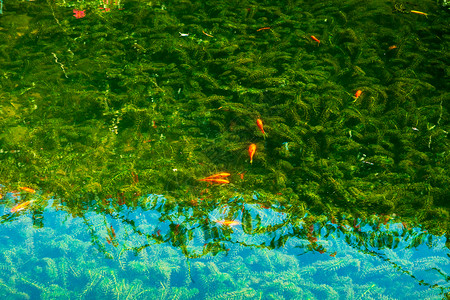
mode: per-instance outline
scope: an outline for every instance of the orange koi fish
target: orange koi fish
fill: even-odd
[[[202,33],[207,36],[209,37],[213,37],[213,35],[209,34],[202,30]]]
[[[272,28],[270,27],[263,27],[258,29],[257,28],[257,32],[264,30],[268,30]]]
[[[255,144],[251,144],[249,147],[248,151],[249,153],[250,158],[250,162],[252,165],[253,157],[254,155],[256,150],[256,146]]]
[[[354,100],[353,102],[356,102],[361,95],[362,94],[362,90],[357,90],[355,93],[354,98],[353,96]]]
[[[320,44],[320,40],[316,37],[313,35],[312,34],[311,39],[312,39],[318,43],[319,44]]]
[[[412,10],[409,12],[412,13],[423,15],[427,17],[428,14],[420,11]]]
[[[15,205],[11,210],[11,213],[14,213],[20,211],[24,209],[33,202],[35,201],[33,200],[29,200],[31,201],[27,201],[20,204]]]
[[[233,220],[216,220],[215,222],[222,225],[229,226],[235,226],[241,224],[239,221]]]
[[[27,187],[19,187],[19,189],[20,189],[27,192],[31,193],[35,193],[36,191],[34,189]]]
[[[232,174],[225,172],[220,172],[222,173],[218,173],[207,177],[205,179],[221,178],[222,178],[230,176]]]
[[[199,181],[205,181],[213,183],[223,184],[227,184],[230,183],[229,180],[220,178],[206,178],[202,179],[199,179]]]
[[[207,177],[202,179],[199,179],[199,181],[205,181],[213,183],[223,184],[227,184],[230,182],[226,179],[224,179],[232,174],[225,172],[221,172]]]
[[[261,119],[257,119],[257,121],[256,119],[257,125],[263,134],[264,135],[265,133],[263,127],[263,121]]]

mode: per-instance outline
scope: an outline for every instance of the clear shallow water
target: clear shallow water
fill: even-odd
[[[308,225],[308,215],[304,216],[304,222],[289,223],[290,214],[277,212],[275,208],[263,208],[257,204],[243,204],[243,209],[233,214],[240,225],[225,226],[217,222],[229,214],[233,207],[226,203],[208,215],[209,223],[191,222],[196,208],[181,212],[181,206],[170,204],[163,196],[151,195],[140,200],[142,208],[123,207],[110,213],[90,211],[79,217],[72,217],[52,200],[42,213],[41,228],[37,225],[32,206],[15,214],[10,213],[11,205],[2,206],[1,241],[1,260],[0,295],[12,299],[104,299],[113,297],[117,299],[241,299],[245,298],[262,299],[441,299],[450,287],[448,276],[450,272],[449,254],[444,238],[431,236],[417,227],[405,230],[405,225],[394,220],[380,225],[376,239],[381,240],[392,236],[399,239],[395,247],[378,249],[369,245],[377,243],[361,240],[360,236],[369,236],[373,230],[371,221],[362,226],[340,226],[330,221]],[[229,201],[240,201],[236,198]]]
[[[0,297],[9,299],[103,299],[195,299],[233,298],[276,299],[441,299],[449,289],[448,255],[449,217],[448,134],[450,130],[448,108],[449,25],[447,13],[437,1],[372,1],[363,6],[361,1],[287,1],[275,7],[273,1],[207,1],[193,0],[135,1],[57,0],[53,1],[7,1],[0,16],[0,154],[0,199],[4,206],[0,226]],[[200,179],[215,172],[230,172],[229,184],[211,186]],[[248,151],[250,143],[258,146],[251,164]],[[11,207],[29,201],[21,211],[12,215]],[[257,118],[263,119],[265,134],[257,126]],[[164,196],[139,197],[158,192]],[[55,196],[51,206],[47,195]]]

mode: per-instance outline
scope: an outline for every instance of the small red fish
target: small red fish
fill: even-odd
[[[205,179],[221,178],[222,178],[230,176],[232,174],[225,172],[220,172],[222,173],[218,173],[207,177]]]
[[[250,162],[252,165],[253,157],[254,155],[256,150],[256,146],[255,144],[251,144],[249,147],[248,151],[249,153],[250,158]]]
[[[213,35],[209,34],[202,30],[202,33],[207,36],[210,37],[215,37]]]
[[[31,193],[35,193],[36,191],[34,189],[27,187],[19,187],[19,189],[20,189],[27,192]]]
[[[14,213],[20,211],[24,209],[33,202],[35,201],[33,200],[29,200],[31,201],[27,201],[20,204],[15,205],[11,210],[11,213]]]
[[[312,39],[318,43],[319,44],[320,44],[320,40],[316,37],[313,35],[312,34],[311,39]]]
[[[229,180],[220,178],[206,178],[202,179],[199,179],[199,181],[205,181],[213,183],[223,184],[227,184],[230,183]]]
[[[263,127],[263,121],[261,119],[257,119],[257,121],[256,119],[257,125],[263,134],[264,135],[265,133]]]
[[[215,174],[202,179],[199,179],[199,181],[205,181],[213,183],[223,184],[227,184],[230,182],[226,179],[224,179],[232,174],[225,172],[221,172],[216,174]]]
[[[362,93],[362,90],[357,90],[355,93],[355,97],[356,99],[359,98]]]
[[[272,28],[270,27],[263,27],[258,29],[257,28],[257,32],[264,30],[268,30]]]
[[[412,13],[423,15],[424,15],[426,18],[428,14],[420,11],[412,10],[409,12]]]
[[[240,224],[240,222],[235,220],[217,220],[214,222],[221,224],[221,225],[230,226],[235,226]]]

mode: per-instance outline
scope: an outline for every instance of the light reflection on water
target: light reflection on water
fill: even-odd
[[[121,210],[106,214],[92,211],[75,218],[58,207],[48,205],[43,212],[43,227],[34,226],[31,211],[22,211],[11,218],[10,205],[2,207],[0,276],[0,295],[20,299],[63,299],[80,297],[86,299],[115,297],[119,299],[174,298],[186,299],[241,298],[272,299],[378,299],[385,297],[392,299],[442,299],[450,287],[448,275],[450,271],[449,254],[444,237],[429,237],[421,228],[410,228],[405,235],[405,224],[393,222],[379,225],[378,232],[390,232],[399,239],[395,248],[363,247],[355,232],[370,234],[374,226],[358,221],[362,226],[337,225],[330,221],[309,224],[307,215],[301,221],[288,223],[291,215],[255,204],[240,203],[237,211],[229,203],[217,208],[202,217],[197,215],[195,208],[177,209],[176,205],[166,210],[166,199],[162,196],[149,195],[138,208],[122,206]],[[232,218],[240,223],[232,226],[225,226],[215,221]],[[423,242],[413,246],[413,240],[419,236]],[[383,235],[374,238],[385,239]]]

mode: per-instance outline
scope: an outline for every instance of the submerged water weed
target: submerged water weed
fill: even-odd
[[[95,197],[100,210],[108,208],[100,202],[110,198],[133,206],[141,194],[164,193],[171,199],[204,199],[212,204],[239,195],[250,197],[254,191],[268,195],[287,209],[305,205],[315,212],[347,212],[364,217],[374,212],[415,217],[437,234],[448,234],[448,176],[444,166],[448,164],[448,84],[445,80],[448,37],[443,33],[449,28],[444,13],[434,1],[422,2],[419,9],[430,13],[428,17],[399,10],[397,3],[374,3],[362,6],[357,1],[342,3],[335,1],[308,4],[300,1],[286,1],[285,6],[274,6],[267,1],[234,3],[190,1],[152,2],[150,6],[129,0],[121,9],[100,11],[90,0],[82,3],[87,15],[79,20],[71,16],[67,7],[80,3],[58,2],[33,5],[18,2],[8,5],[9,13],[3,8],[1,37],[0,58],[4,70],[0,80],[1,127],[5,129],[0,136],[0,181],[12,190],[19,186],[30,186],[61,197],[76,216],[82,214],[84,205]],[[210,174],[211,170],[232,172],[229,186],[210,186],[197,180]],[[258,151],[251,165],[247,150],[250,143],[257,145]],[[255,124],[257,118],[264,120],[264,137]],[[404,11],[419,10],[415,5],[405,3]],[[353,96],[357,90],[363,91],[357,99]]]
[[[0,267],[5,285],[0,285],[0,292],[18,297],[64,297],[99,298],[108,297],[144,299],[148,297],[176,296],[184,299],[234,296],[259,297],[262,293],[272,297],[293,297],[298,294],[307,295],[311,298],[336,297],[343,295],[363,296],[370,293],[374,297],[395,297],[399,295],[419,295],[433,297],[448,289],[445,272],[448,266],[443,238],[433,236],[412,223],[394,216],[371,216],[367,221],[350,215],[318,216],[304,211],[301,218],[298,210],[282,208],[268,203],[263,195],[256,193],[252,199],[236,197],[212,204],[207,202],[200,203],[194,208],[188,203],[167,199],[158,194],[139,199],[138,207],[122,205],[113,210],[114,203],[91,206],[81,218],[59,210],[68,208],[56,201],[47,207],[44,227],[34,226],[32,210],[11,213],[8,209],[3,211],[1,221],[4,240]],[[240,220],[239,224],[231,226],[215,222],[224,219]],[[14,221],[9,218],[19,213],[21,218]],[[417,289],[417,282],[428,289]]]

